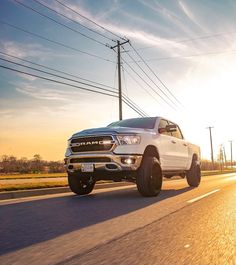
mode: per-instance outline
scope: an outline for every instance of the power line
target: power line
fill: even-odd
[[[177,109],[169,103],[166,99],[151,86],[147,81],[143,79],[141,75],[136,72],[133,67],[131,67],[129,63],[123,59],[123,60],[136,75],[150,88],[151,88],[152,91],[156,94],[170,107],[175,110]],[[144,70],[136,63],[137,65],[146,76],[150,79],[150,78]],[[129,57],[135,62],[133,58],[128,54]]]
[[[0,60],[13,64],[19,66],[32,70],[49,75],[53,76],[54,77],[60,78],[65,80],[74,82],[84,85],[99,89],[105,91],[112,93],[116,93],[118,92],[114,91],[103,88],[97,86],[82,82],[69,78],[63,77],[59,75],[51,73],[46,71],[40,70],[40,69],[28,66],[5,59],[4,59],[0,57]]]
[[[9,67],[2,65],[0,65],[0,67],[5,69],[17,72],[21,74],[22,74],[38,78],[48,81],[49,81],[60,84],[65,85],[83,90],[100,94],[113,97],[119,97],[115,95],[114,95],[99,91],[94,90],[87,88],[82,87],[75,85],[60,81],[54,79],[48,78],[34,74],[28,72],[22,71]]]
[[[126,81],[124,70],[123,65],[121,65],[122,72],[123,76],[122,74],[123,79],[124,87],[126,91],[127,96],[128,95],[128,91]]]
[[[141,85],[127,70],[128,69],[124,68],[125,70],[130,76],[140,87],[142,89],[151,96],[152,100],[153,98],[159,105],[159,101],[154,97],[153,96],[149,91],[142,86]],[[136,73],[138,72],[128,63],[123,59],[123,60],[136,75],[148,86],[150,87],[150,85],[142,78],[143,77],[138,74],[140,73]]]
[[[98,27],[99,27],[104,30],[108,32],[114,36],[121,39],[126,41],[126,39],[122,37],[121,37],[117,34],[108,29],[101,25],[89,18],[83,15],[76,10],[72,8],[58,0],[53,0],[55,1],[61,5],[68,9],[74,13],[87,20],[92,23]]]
[[[90,53],[70,46],[57,41],[52,40],[43,36],[32,32],[19,27],[3,21],[1,19],[0,22],[1,23],[8,26],[18,30],[36,37],[47,41],[58,45],[63,47],[80,53],[85,54],[92,57],[105,61],[113,63],[116,63],[108,59],[102,57],[95,54]]]
[[[128,97],[128,91],[126,82],[124,70],[123,66],[122,65],[123,79],[125,86],[126,90],[126,94],[124,93],[123,92],[123,97],[129,98]],[[140,108],[136,103],[132,102],[133,105],[141,111],[144,116],[148,116],[147,113],[146,113],[140,109]]]
[[[173,94],[170,90],[157,75],[154,71],[146,62],[140,54],[133,46],[131,43],[129,43],[132,48],[134,51],[146,66],[154,75],[158,80],[164,87],[175,100],[177,102],[181,105],[183,105],[180,102]],[[169,98],[164,92],[163,93]]]
[[[133,107],[129,102],[126,102],[126,99],[123,99],[124,103],[127,105],[142,117],[145,117],[144,113],[143,115],[142,112],[138,111],[140,110],[135,109],[134,105]]]
[[[92,87],[102,90],[112,93],[118,93],[118,90],[113,87],[109,87],[115,90],[110,90],[106,89],[96,86],[75,80],[61,76],[53,74],[49,72],[43,71],[37,68],[30,67],[22,64],[17,63],[13,61],[8,60],[1,58],[0,59],[0,60],[17,65],[23,67],[36,71],[37,71],[51,75],[55,77],[57,77],[70,81],[78,83]],[[136,105],[128,96],[124,95],[123,94],[124,99],[131,105],[135,108],[141,113],[144,113],[139,106]],[[20,58],[15,56],[8,55],[6,56],[10,56],[32,64],[38,65],[47,69],[54,70],[52,71],[56,71],[58,70],[41,65],[37,64],[27,60],[21,59]],[[103,86],[104,86],[103,84],[95,82],[92,82]],[[90,82],[92,81],[85,79]],[[65,73],[68,75],[71,75],[67,73]],[[1,51],[0,53],[2,53]],[[3,54],[5,54],[4,52]],[[61,72],[60,70],[59,72]],[[63,71],[62,73],[64,73]]]
[[[60,12],[59,12],[52,8],[37,0],[32,0],[35,2],[36,2],[42,6],[43,6],[48,9],[65,18],[72,22],[77,24],[82,27],[85,28],[90,31],[96,34],[97,34],[102,37],[107,39],[108,40],[115,42],[116,41],[112,39],[101,33],[97,31],[92,29],[92,28],[86,26],[76,20],[73,19]]]
[[[176,103],[163,91],[164,90],[160,88],[146,72],[134,59],[129,53],[127,53],[128,55],[132,60],[144,74],[157,88],[175,107],[176,105]],[[153,92],[157,94],[169,105],[169,103],[158,93],[157,92],[154,88],[153,90],[153,87],[150,88],[154,91]]]
[[[72,87],[77,88],[81,90],[82,90],[95,93],[104,95],[112,97],[118,98],[118,95],[114,95],[103,92],[90,89],[74,85],[64,82],[49,78],[48,78],[41,76],[37,75],[27,72],[18,70],[13,68],[7,67],[3,65],[0,65],[1,68],[13,71],[22,74],[38,78],[48,81]],[[138,111],[131,106],[129,102],[125,102],[128,106],[140,115],[142,116]]]
[[[14,0],[16,3],[38,14],[43,17],[48,19],[59,25],[72,31],[76,33],[93,41],[106,47],[107,47],[107,45],[87,35],[66,25],[46,15],[27,5],[23,3],[18,1],[19,0]]]
[[[93,81],[88,79],[83,78],[77,75],[72,74],[59,70],[53,68],[40,64],[24,59],[20,58],[16,56],[11,55],[4,52],[1,52],[0,50],[0,54],[4,54],[2,55],[17,59],[18,60],[29,63],[33,65],[39,66],[46,69],[62,74],[73,77],[77,79],[78,79],[89,82],[94,84],[103,86],[109,88],[114,89],[114,87],[108,85],[102,84],[98,82]]]
[[[138,84],[140,88],[150,95],[151,98],[155,100],[156,100],[151,93],[140,84],[127,70],[126,67],[125,69],[123,65],[123,68],[128,75],[129,75],[132,80]],[[160,103],[157,101],[156,101],[156,102]]]

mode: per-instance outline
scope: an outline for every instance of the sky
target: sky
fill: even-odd
[[[212,133],[215,159],[219,152],[220,144],[225,147],[227,159],[230,159],[230,140],[236,140],[236,123],[234,119],[236,72],[236,2],[232,0],[175,0],[99,0],[47,0],[1,0],[0,5],[0,66],[11,68],[93,90],[94,88],[40,72],[18,65],[21,64],[82,82],[93,84],[89,81],[100,83],[106,89],[117,89],[117,53],[109,47],[116,45],[117,40],[129,39],[131,44],[127,43],[122,46],[122,91],[149,116],[161,116],[178,123],[186,139],[200,146],[202,151],[202,158],[210,159],[210,146],[208,126],[213,126]],[[74,133],[84,129],[105,126],[118,119],[118,99],[116,98],[45,80],[0,67],[0,155],[11,155],[32,158],[34,154],[40,154],[45,160],[62,160],[67,144],[67,139]],[[139,117],[140,115],[123,103],[123,118]],[[77,77],[73,77],[31,64],[29,62],[37,63],[50,68],[65,72]],[[233,156],[236,160],[236,149],[233,141]],[[102,27],[98,26],[84,18],[86,17]],[[143,58],[146,64],[141,60],[138,54]],[[88,80],[84,81],[78,77]]]

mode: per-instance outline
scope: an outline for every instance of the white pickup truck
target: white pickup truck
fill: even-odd
[[[146,117],[144,118],[135,118],[114,122],[106,127],[84,130],[74,134],[68,141],[68,146],[65,156],[65,166],[67,170],[69,186],[73,192],[80,195],[89,194],[93,189],[97,180],[128,181],[135,182],[140,193],[144,196],[157,196],[161,190],[163,176],[169,178],[176,176],[186,177],[189,186],[197,187],[200,183],[201,178],[200,161],[200,148],[186,141],[178,125],[166,119],[159,117]]]

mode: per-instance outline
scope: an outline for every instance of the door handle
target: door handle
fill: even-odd
[[[176,144],[176,141],[172,140],[171,142],[174,144]]]
[[[187,147],[188,146],[185,142],[183,145]]]

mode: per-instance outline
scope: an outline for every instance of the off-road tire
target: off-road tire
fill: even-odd
[[[162,185],[162,173],[160,165],[158,159],[154,157],[144,157],[141,165],[137,173],[137,178],[136,182],[138,190],[142,196],[147,197],[151,197],[156,196],[160,193]]]
[[[188,185],[192,187],[198,187],[201,181],[201,170],[200,165],[196,157],[193,157],[192,162],[190,169],[186,172],[186,177]]]
[[[79,195],[85,195],[91,193],[94,188],[95,182],[95,181],[88,177],[81,177],[77,174],[72,173],[68,173],[68,180],[69,186],[72,192]]]

